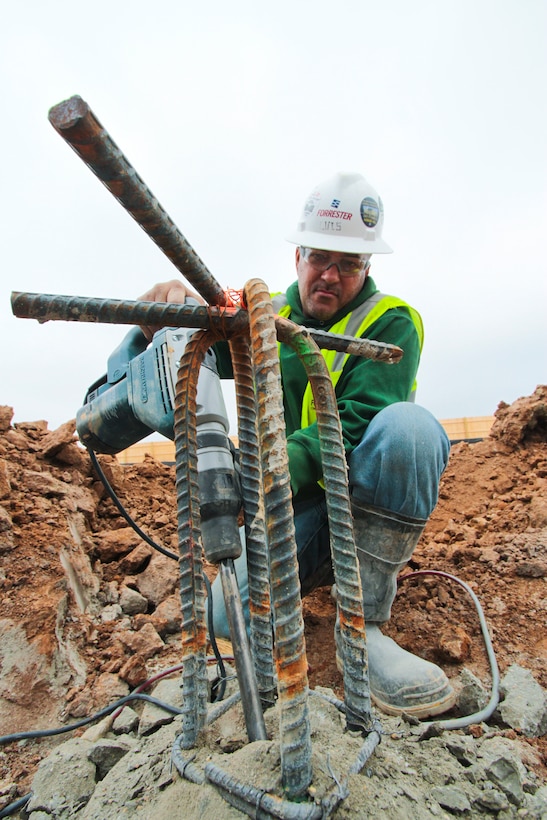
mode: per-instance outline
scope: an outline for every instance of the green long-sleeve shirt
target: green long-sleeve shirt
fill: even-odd
[[[420,343],[416,329],[407,309],[401,306],[387,311],[365,331],[367,338],[400,346],[405,353],[398,364],[390,364],[350,355],[336,386],[336,393],[346,455],[350,453],[360,441],[369,423],[378,411],[395,402],[408,400],[415,379],[420,357]],[[296,353],[288,345],[281,344],[280,358],[290,475],[293,493],[304,497],[318,492],[317,482],[322,478],[322,470],[317,423],[301,429],[302,400],[307,383],[305,370]],[[297,324],[326,331],[379,290],[370,276],[357,297],[327,322],[316,320],[304,315],[296,282],[289,287],[286,294],[291,311],[290,319]],[[226,350],[217,350],[220,377],[230,377],[231,365]]]

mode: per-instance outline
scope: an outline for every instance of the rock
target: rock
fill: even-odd
[[[106,531],[96,534],[94,538],[95,546],[95,550],[100,560],[104,562],[114,561],[124,556],[142,542],[137,533],[130,526]]]
[[[5,433],[5,439],[15,450],[22,451],[29,451],[34,452],[37,450],[37,446],[31,442],[27,436],[15,429],[11,428]]]
[[[117,494],[124,490],[126,482],[126,473],[124,468],[122,467],[114,456],[102,455],[98,455],[98,461],[99,465],[112,488]]]
[[[108,623],[119,619],[123,617],[123,613],[122,608],[119,604],[111,604],[104,607],[101,612],[100,616],[103,623]]]
[[[476,746],[472,738],[459,735],[455,735],[445,740],[445,745],[448,750],[463,766],[468,767],[472,766],[476,761]]]
[[[71,491],[65,482],[60,481],[50,474],[45,472],[40,472],[29,470],[25,470],[17,482],[18,486],[23,482],[27,492],[34,494],[39,497],[54,498],[61,498],[67,495]]]
[[[40,763],[32,784],[33,795],[27,807],[27,811],[34,820],[33,813],[41,811],[58,820],[71,820],[87,803],[95,788],[96,767],[87,756],[93,744],[80,738],[75,738],[66,742],[53,751],[47,758]]]
[[[525,397],[518,399],[511,406],[501,402],[495,413],[495,420],[490,432],[492,438],[499,439],[509,446],[515,448],[523,441],[533,438],[540,440],[545,440],[547,409],[547,386],[541,385],[536,388],[532,397]]]
[[[14,415],[14,409],[8,406],[2,405],[0,408],[0,433],[3,434],[7,432],[10,429],[12,420]]]
[[[471,639],[464,629],[460,627],[455,627],[449,632],[443,633],[439,640],[439,647],[442,657],[447,661],[461,663],[469,657],[471,646]]]
[[[3,500],[9,498],[11,491],[11,487],[9,475],[8,467],[7,463],[5,459],[0,459],[0,500]]]
[[[96,701],[103,706],[107,705],[129,694],[129,688],[125,682],[120,679],[118,675],[110,673],[102,673],[96,680],[93,693]]]
[[[15,423],[14,426],[17,430],[23,432],[32,440],[40,440],[48,430],[48,424],[46,420],[40,419],[42,420],[19,422]]]
[[[547,786],[542,786],[533,795],[528,798],[527,803],[531,812],[534,812],[533,817],[537,817],[543,820],[547,817]]]
[[[103,779],[106,775],[118,762],[125,754],[135,747],[137,741],[134,739],[113,739],[103,738],[94,744],[88,752],[88,758],[96,767],[98,779]]]
[[[461,671],[459,679],[461,686],[457,700],[459,710],[462,715],[469,716],[479,712],[484,709],[489,700],[489,696],[482,683],[469,669],[465,668]]]
[[[523,732],[527,737],[538,737],[544,735],[547,731],[547,694],[537,682],[530,671],[513,664],[501,681],[500,690],[504,698],[498,706],[498,710],[504,723]]]
[[[154,614],[157,617],[163,619],[166,623],[165,630],[167,634],[175,634],[181,630],[182,620],[181,602],[180,595],[176,594],[168,597],[159,604]]]
[[[547,527],[547,500],[543,493],[539,492],[533,496],[530,501],[528,512],[530,526],[539,529]]]
[[[141,542],[128,554],[121,559],[119,563],[119,569],[121,573],[129,575],[136,574],[142,572],[148,564],[153,553],[153,549],[148,545]]]
[[[497,813],[508,810],[510,806],[508,799],[502,792],[492,788],[484,788],[474,803],[490,812]]]
[[[494,737],[483,741],[479,751],[479,756],[484,762],[484,771],[487,778],[504,793],[512,804],[518,807],[522,804],[524,797],[523,783],[525,779],[525,770],[511,743],[504,738]]]
[[[159,553],[155,553],[145,570],[134,579],[136,585],[140,593],[157,607],[163,600],[173,594],[178,587],[179,583],[178,567],[175,561],[166,557]]]
[[[5,533],[4,538],[10,533],[13,528],[13,523],[11,515],[5,507],[0,506],[0,533]],[[11,537],[9,540],[11,541]]]
[[[132,652],[137,653],[145,659],[150,658],[162,651],[164,647],[164,643],[152,624],[146,623],[139,632],[123,631],[119,636],[123,644],[129,648]]]
[[[170,723],[174,717],[174,713],[166,711],[160,707],[150,703],[145,703],[139,724],[139,735],[147,735],[154,731],[160,726]],[[178,678],[166,679],[160,680],[152,692],[153,697],[158,700],[180,709],[182,708],[182,691],[181,680]]]
[[[471,806],[467,797],[464,792],[456,787],[450,786],[444,786],[442,787],[434,787],[431,791],[431,797],[437,801],[441,807],[445,808],[453,813],[464,813],[470,810]]]
[[[138,613],[146,613],[148,606],[148,600],[136,590],[124,585],[120,591],[119,604],[124,613],[128,615],[134,615]]]
[[[540,560],[526,560],[518,563],[516,569],[516,574],[522,577],[527,577],[534,578],[545,577],[547,574],[547,562]]]
[[[115,719],[112,726],[112,730],[116,735],[129,733],[134,731],[137,729],[140,719],[138,714],[129,706],[125,705],[119,715]]]
[[[144,683],[148,678],[148,672],[144,658],[140,655],[132,655],[121,667],[118,672],[119,677],[127,683],[132,690]]]
[[[57,453],[75,440],[76,423],[74,419],[63,424],[54,431],[49,433],[42,438],[40,444],[40,451],[46,458],[55,456]]]
[[[113,722],[113,714],[108,714],[97,723],[92,723],[85,731],[82,736],[83,739],[92,743],[95,743],[104,738],[111,730]]]

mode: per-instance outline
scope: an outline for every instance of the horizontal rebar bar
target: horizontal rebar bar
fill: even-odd
[[[13,291],[11,295],[12,312],[17,318],[34,319],[42,323],[49,321],[67,321],[169,327],[180,327],[213,328],[220,336],[228,338],[246,329],[248,325],[248,311],[239,308],[200,306],[174,303],[111,299],[66,295],[43,294]],[[301,331],[312,337],[318,346],[388,363],[395,363],[402,358],[403,350],[394,345],[301,327]],[[275,316],[276,326],[282,320]]]

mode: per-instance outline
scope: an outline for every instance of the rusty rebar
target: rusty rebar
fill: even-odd
[[[249,337],[241,335],[233,338],[230,343],[236,393],[238,422],[238,439],[240,454],[242,495],[245,525],[245,534],[248,575],[250,625],[250,639],[259,690],[263,708],[268,708],[275,702],[276,690],[273,663],[273,644],[269,571],[261,461],[259,457],[260,448],[257,425],[257,412],[253,370],[250,355]]]
[[[364,619],[360,576],[354,538],[347,475],[347,466],[341,426],[333,384],[324,359],[318,347],[303,329],[287,319],[276,317],[276,326],[279,339],[293,348],[305,367],[313,393],[322,461],[329,527],[332,559],[337,591],[337,599],[343,648],[346,718],[348,729],[370,731],[372,720]]]
[[[285,426],[275,320],[270,296],[264,282],[255,278],[246,284],[245,293],[249,314],[252,353],[257,397],[258,421],[264,489],[271,590],[280,712],[281,756],[282,780],[284,789],[289,798],[300,797],[309,786],[312,779],[307,666],[291,491],[285,433]]]
[[[222,336],[224,327],[227,334],[244,331],[248,326],[248,313],[238,308],[217,307],[138,300],[121,300],[79,296],[29,293],[13,291],[11,297],[12,313],[19,318],[35,319],[41,323],[49,321],[60,321],[136,325],[147,325],[161,327],[193,327],[203,329],[214,328],[217,335]]]
[[[182,616],[181,636],[183,664],[183,747],[188,748],[195,746],[199,732],[205,724],[207,712],[206,632],[203,566],[203,550],[200,534],[200,508],[197,463],[196,399],[198,378],[202,359],[211,343],[213,333],[205,331],[194,335],[187,345],[178,370],[175,392],[174,428],[176,470],[177,524],[179,551],[179,575]]]
[[[204,724],[206,715],[207,681],[202,668],[205,657],[206,635],[203,570],[203,552],[213,545],[203,542],[199,534],[201,527],[197,451],[197,388],[201,365],[207,351],[217,338],[213,331],[198,331],[188,342],[178,370],[175,412],[176,478],[180,565],[180,580],[182,611],[183,677],[183,744],[187,749],[195,744],[198,733]],[[242,608],[232,558],[220,561],[219,569],[229,624],[247,732],[250,741],[266,739],[267,735],[258,694],[258,688],[246,633]],[[237,523],[234,516],[234,525],[237,534]]]
[[[55,129],[157,245],[175,266],[210,304],[221,305],[227,304],[225,292],[127,159],[94,114],[87,103],[80,96],[76,95],[50,108],[48,116],[49,121]]]
[[[227,338],[234,334],[243,333],[248,327],[248,312],[239,308],[192,305],[173,303],[110,299],[65,295],[43,294],[13,291],[11,295],[12,313],[19,318],[34,319],[41,323],[49,321],[70,321],[98,323],[138,325],[165,327],[182,327],[213,328],[220,338]],[[391,363],[399,361],[404,351],[394,345],[311,329],[303,328],[320,347]]]

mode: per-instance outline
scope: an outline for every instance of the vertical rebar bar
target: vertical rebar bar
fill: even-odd
[[[307,669],[294,523],[285,433],[285,427],[275,321],[270,295],[266,286],[261,280],[255,279],[246,284],[245,295],[249,311],[251,342],[257,396],[258,420],[265,499],[266,519],[275,641],[275,651],[280,709],[281,759],[283,787],[290,799],[304,795],[312,779]]]
[[[209,333],[204,332],[193,337],[187,346],[179,366],[175,391],[174,430],[176,470],[176,481],[180,583],[182,618],[181,636],[183,664],[183,748],[195,747],[199,731],[205,726],[207,711],[206,632],[203,568],[203,551],[200,536],[200,508],[197,466],[196,397],[200,366],[205,350],[200,355],[200,349]]]
[[[275,703],[276,689],[273,664],[273,644],[268,556],[261,463],[259,456],[260,448],[257,426],[257,412],[249,340],[246,336],[238,336],[231,339],[230,346],[234,373],[238,418],[238,432],[241,468],[241,479],[245,527],[248,574],[251,646],[255,665],[259,691],[264,710]]]
[[[181,596],[183,612],[183,654],[185,667],[183,674],[183,696],[187,691],[190,701],[187,708],[184,700],[183,716],[183,746],[195,745],[197,734],[204,724],[203,698],[207,691],[206,680],[204,694],[201,673],[201,656],[205,657],[206,636],[203,571],[203,543],[190,535],[187,528],[200,526],[199,485],[197,507],[193,490],[197,475],[196,457],[197,439],[196,408],[197,385],[201,366],[206,352],[218,337],[211,331],[199,331],[188,342],[180,364],[177,384],[175,416],[178,509],[180,510],[179,529],[181,533]],[[258,688],[246,633],[243,613],[232,558],[220,562],[221,581],[234,649],[236,669],[249,741],[267,739],[266,731],[258,693]],[[190,670],[188,675],[196,674],[196,683],[186,679],[186,665]],[[178,442],[178,436],[183,436],[187,442]],[[187,390],[183,396],[180,391],[185,385]],[[183,458],[187,448],[190,453],[189,457]],[[182,488],[186,482],[188,489]]]
[[[303,328],[282,317],[276,317],[276,326],[279,339],[293,348],[305,367],[313,393],[321,452],[333,565],[337,591],[337,599],[343,648],[346,719],[348,728],[368,732],[372,723],[368,667],[360,576],[354,538],[347,475],[347,467],[341,427],[333,384],[324,359],[318,347]]]

